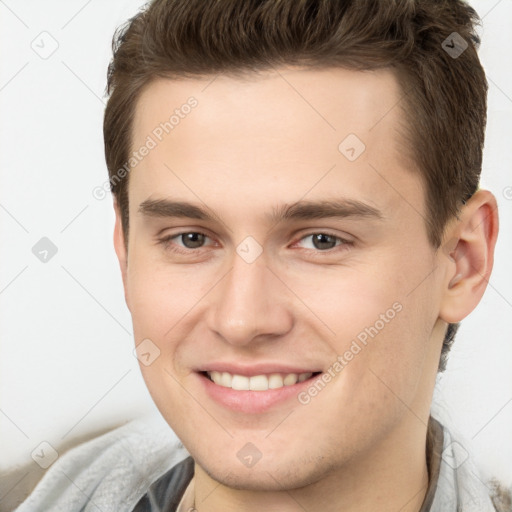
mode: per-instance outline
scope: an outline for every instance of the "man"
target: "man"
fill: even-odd
[[[121,510],[278,511],[490,511],[506,505],[507,495],[492,498],[469,461],[465,461],[449,431],[429,415],[436,373],[443,368],[458,325],[479,303],[491,274],[498,224],[495,196],[479,187],[486,112],[486,79],[476,53],[475,12],[461,0],[431,1],[246,1],[156,0],[131,20],[116,37],[108,84],[109,98],[104,121],[105,148],[116,213],[114,238],[142,372],[156,406],[191,455],[151,480],[143,491],[127,500],[122,481],[110,485]],[[98,505],[101,492],[93,485],[86,503]]]

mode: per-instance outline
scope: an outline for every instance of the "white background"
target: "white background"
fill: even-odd
[[[0,210],[2,258],[0,268],[0,443],[0,469],[6,474],[23,467],[25,471],[40,470],[31,459],[31,452],[44,440],[61,451],[79,440],[118,425],[154,408],[143,381],[133,351],[132,329],[112,244],[113,211],[110,197],[95,200],[91,191],[108,179],[103,153],[102,124],[105,96],[106,70],[111,54],[111,39],[115,28],[136,12],[142,1],[24,1],[0,0],[0,35],[2,52],[0,62]],[[471,2],[483,19],[481,58],[490,81],[488,123],[482,186],[498,196],[501,224],[494,274],[481,304],[462,324],[446,373],[439,378],[435,407],[443,419],[469,440],[482,471],[512,484],[512,248],[512,200],[505,198],[512,185],[512,36],[512,1],[480,0]],[[37,260],[31,249],[42,237],[48,237],[59,250],[47,264]],[[43,38],[46,51],[58,44],[56,51],[45,60],[32,49]],[[9,491],[11,496],[30,481],[30,475],[22,482],[0,490],[0,499]]]

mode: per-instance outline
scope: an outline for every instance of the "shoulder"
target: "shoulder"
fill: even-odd
[[[492,478],[488,484],[491,490],[491,498],[494,506],[497,512],[512,512],[512,488],[507,489],[505,486],[496,479]]]
[[[432,512],[442,512],[463,510],[469,512],[512,512],[511,499],[511,490],[500,484],[495,479],[487,480],[477,468],[470,454],[471,443],[464,438],[461,434],[443,425],[443,442],[439,478],[433,505],[431,509]]]
[[[48,512],[61,511],[103,510],[130,511],[151,484],[178,462],[189,455],[177,437],[160,415],[151,415],[131,421],[124,425],[74,448],[65,453],[53,464],[28,498],[17,508],[15,512],[27,512],[44,510]]]

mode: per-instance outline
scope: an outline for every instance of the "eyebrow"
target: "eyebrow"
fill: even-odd
[[[283,205],[273,209],[273,213],[267,216],[268,220],[277,223],[286,220],[301,220],[331,218],[340,218],[355,217],[372,218],[382,220],[383,216],[381,212],[374,207],[360,201],[349,199],[341,199],[337,200],[313,201],[299,201],[289,205]]]
[[[382,213],[374,207],[360,201],[349,199],[337,199],[339,200],[309,201],[301,200],[291,204],[285,204],[273,208],[272,213],[264,215],[270,223],[277,223],[289,220],[310,220],[328,218],[346,218],[350,217],[363,218],[383,219]],[[219,220],[206,209],[188,202],[165,199],[147,199],[140,204],[138,212],[146,216],[168,218],[187,218],[213,222]]]

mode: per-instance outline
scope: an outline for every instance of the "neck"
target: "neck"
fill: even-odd
[[[419,512],[428,487],[428,475],[426,459],[426,426],[415,417],[390,434],[369,452],[343,467],[332,469],[321,479],[303,487],[276,491],[259,491],[231,488],[214,480],[196,463],[194,480],[195,508],[198,512],[236,512],[270,511],[291,512],[310,510],[357,512],[378,510],[382,512]]]

